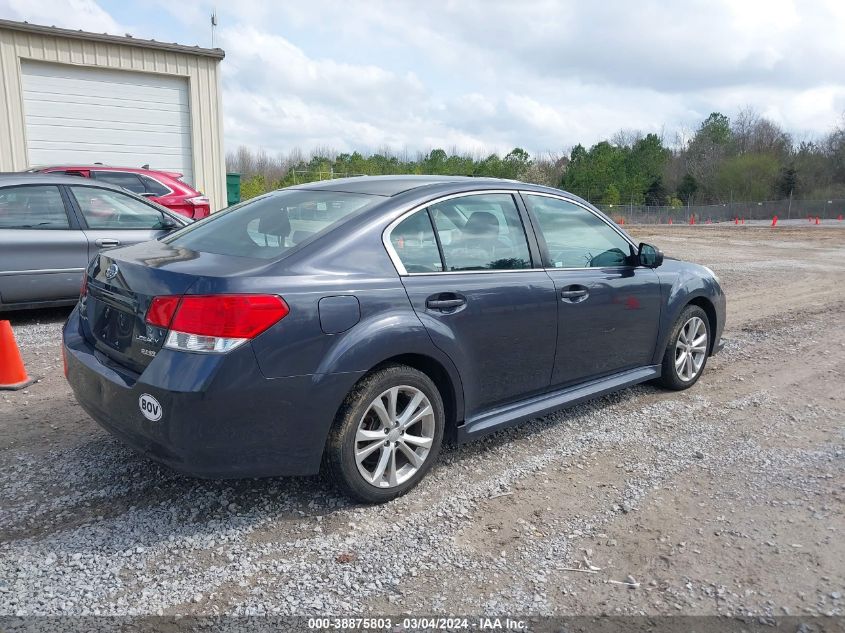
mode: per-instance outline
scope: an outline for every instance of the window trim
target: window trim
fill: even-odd
[[[538,267],[532,252],[526,219],[519,203],[520,191],[516,189],[492,189],[488,190],[477,190],[448,194],[417,205],[406,211],[389,223],[382,233],[382,242],[395,268],[400,276],[462,275],[470,274],[519,273],[535,272],[545,270],[544,266]],[[433,228],[440,253],[441,265],[445,267],[445,255],[440,247],[438,231],[429,210],[430,206],[449,200],[462,197],[485,195],[490,194],[505,194],[511,196],[519,217],[531,261],[531,267],[518,269],[493,269],[452,271],[446,270],[431,272],[408,272],[392,244],[391,237],[392,231],[404,220],[419,211],[426,211]]]
[[[537,238],[544,266],[545,271],[570,271],[631,269],[639,266],[635,264],[629,264],[617,266],[589,267],[552,267],[548,246],[538,219],[525,198],[527,196],[537,196],[557,199],[581,208],[590,213],[609,227],[625,240],[632,248],[635,253],[639,246],[612,221],[605,217],[602,213],[575,199],[562,195],[546,192],[539,192],[528,190],[520,190],[519,194],[523,201],[524,205],[533,225],[537,227]]]
[[[25,230],[57,231],[80,230],[81,226],[74,226],[75,213],[68,207],[68,202],[63,194],[62,186],[57,184],[49,183],[22,183],[18,184],[11,184],[0,187],[0,190],[28,187],[52,187],[56,189],[60,197],[68,224],[64,227],[4,227],[0,226],[0,230],[20,231]]]

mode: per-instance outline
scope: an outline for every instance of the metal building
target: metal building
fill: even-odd
[[[210,197],[212,210],[226,206],[225,171],[219,65],[225,54],[221,49],[208,49],[119,36],[92,33],[0,20],[0,171],[19,171],[39,165],[98,162],[109,165],[137,167],[148,164],[150,168],[183,172],[184,180]]]

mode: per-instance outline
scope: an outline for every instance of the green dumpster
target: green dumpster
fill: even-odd
[[[227,173],[226,176],[227,202],[228,207],[241,201],[241,191],[240,187],[241,183],[241,175],[238,173]]]

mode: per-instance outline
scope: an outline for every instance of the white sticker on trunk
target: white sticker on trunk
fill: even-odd
[[[151,395],[144,393],[139,398],[139,407],[143,415],[149,420],[154,422],[160,420],[163,412],[160,403]]]

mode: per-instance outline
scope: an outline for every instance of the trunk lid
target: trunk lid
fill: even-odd
[[[186,294],[193,288],[209,293],[220,286],[221,278],[241,275],[256,267],[255,260],[220,255],[172,247],[157,240],[129,247],[109,250],[98,255],[89,265],[87,273],[87,292],[79,306],[85,329],[85,334],[98,351],[113,361],[139,374],[145,369],[161,349],[166,339],[167,329],[147,325],[145,318],[152,299],[157,296]],[[263,268],[267,262],[259,262]]]

